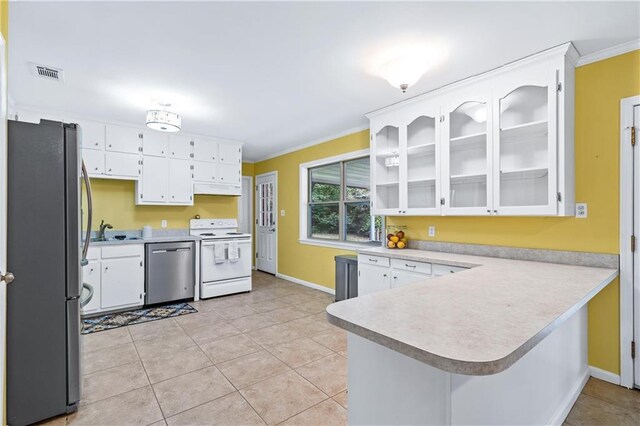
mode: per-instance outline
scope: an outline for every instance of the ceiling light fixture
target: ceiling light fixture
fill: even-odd
[[[396,57],[383,64],[379,71],[380,76],[387,80],[392,86],[400,88],[404,94],[408,88],[416,83],[429,68],[429,64],[425,57],[408,54]]]
[[[171,112],[166,109],[172,105],[167,103],[158,104],[163,107],[162,111],[157,109],[153,110],[148,110],[146,116],[146,126],[152,129],[167,132],[179,132],[181,129],[181,117],[176,113]]]

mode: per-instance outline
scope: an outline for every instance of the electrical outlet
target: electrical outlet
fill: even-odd
[[[429,226],[428,229],[428,236],[431,237],[435,237],[435,231],[436,233],[435,226]]]
[[[161,220],[161,226],[162,228],[166,228],[167,226],[167,220]]]
[[[285,215],[285,210],[284,209],[280,211],[281,216],[284,217]]]
[[[587,218],[588,211],[587,207],[587,203],[576,203],[575,206],[575,214],[576,218],[580,218],[582,219]]]

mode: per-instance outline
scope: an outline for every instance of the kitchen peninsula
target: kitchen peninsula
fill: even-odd
[[[391,250],[378,248],[359,251],[362,255],[468,268],[459,272],[332,304],[327,309],[329,322],[348,331],[348,354],[349,424],[561,424],[589,376],[587,357],[587,302],[619,275],[617,268],[605,268],[505,259],[416,250]]]

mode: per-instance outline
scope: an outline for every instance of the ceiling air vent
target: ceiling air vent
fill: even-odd
[[[63,70],[58,68],[41,65],[32,63],[31,65],[32,71],[36,76],[49,80],[58,81],[63,81]]]

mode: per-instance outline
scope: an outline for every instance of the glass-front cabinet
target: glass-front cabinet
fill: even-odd
[[[541,69],[530,69],[525,73],[516,73],[502,80],[501,85],[494,90],[494,195],[494,214],[519,215],[551,215],[557,213],[558,194],[556,186],[557,140],[556,131],[557,109],[556,94],[557,86],[555,70]]]
[[[565,44],[454,85],[433,91],[369,114],[371,126],[371,156],[372,212],[377,215],[570,216],[574,215],[575,160],[574,155],[574,84],[577,53],[571,44]]]
[[[443,213],[453,215],[484,215],[491,214],[492,201],[491,142],[492,106],[490,92],[486,90],[466,90],[459,92],[451,93],[443,110],[443,162],[442,197]]]

